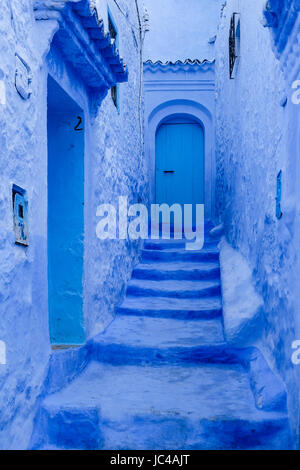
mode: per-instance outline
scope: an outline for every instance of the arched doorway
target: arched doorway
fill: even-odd
[[[205,158],[204,145],[204,129],[198,121],[186,116],[177,115],[162,122],[158,128],[156,135],[155,192],[156,203],[159,204],[165,203],[171,205],[176,203],[182,206],[185,204],[204,204]]]

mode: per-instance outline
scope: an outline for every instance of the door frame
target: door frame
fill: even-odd
[[[204,192],[204,198],[205,196],[205,131],[202,123],[198,120],[194,119],[194,117],[190,115],[188,116],[186,115],[176,114],[169,117],[165,118],[157,127],[155,134],[155,173],[154,202],[157,204],[156,196],[157,192],[157,174],[156,170],[157,158],[157,149],[156,147],[157,135],[160,129],[163,125],[182,124],[193,124],[198,126],[202,129],[203,135],[203,154],[204,176],[203,180]]]
[[[88,160],[86,157],[89,144],[89,136],[88,132],[89,120],[88,98],[83,87],[74,88],[70,81],[69,72],[62,63],[64,73],[59,76],[56,61],[51,61],[52,53],[55,58],[55,52],[51,50],[46,62],[45,75],[45,95],[46,115],[45,124],[47,129],[48,123],[48,77],[50,77],[63,91],[81,109],[83,118],[82,127],[84,145],[83,146],[83,197],[85,202],[87,200],[89,187],[88,180],[89,171]],[[47,301],[48,323],[48,329],[49,339],[52,349],[63,347],[65,349],[84,344],[88,335],[86,319],[86,295],[87,261],[86,250],[87,228],[87,205],[84,203],[83,210],[83,250],[82,291],[82,314],[84,338],[83,342],[70,344],[64,343],[53,343],[50,338],[49,295],[49,280],[48,269],[46,274],[47,284]],[[47,178],[46,185],[47,201],[46,214],[47,228],[46,235],[47,265],[48,267],[48,157],[48,132],[46,146],[47,150],[45,163]],[[79,122],[75,119],[75,125]]]
[[[55,348],[59,346],[70,347],[85,344],[84,292],[85,230],[85,213],[84,208],[85,190],[85,112],[81,106],[55,78],[49,73],[47,77],[47,245],[48,283],[48,311],[50,338],[51,345]],[[81,300],[81,308],[76,310],[78,315],[70,322],[70,313],[68,312],[59,318],[64,328],[69,333],[63,338],[59,336],[60,332],[56,328],[57,315],[54,315],[52,296],[60,290],[56,284],[55,289],[50,288],[53,283],[53,278],[50,267],[55,266],[52,247],[65,243],[68,248],[63,251],[68,253],[71,245],[81,240],[78,254],[66,257],[72,262],[69,267],[74,268],[74,259],[79,258],[80,276],[66,276],[71,284],[71,290],[76,285],[77,294]],[[64,195],[66,179],[70,184],[71,188],[74,192],[68,200],[73,206],[73,197],[79,194],[77,202],[81,210],[76,218],[76,227],[82,228],[73,232],[71,238],[62,231],[58,232],[54,230],[55,235],[59,234],[54,244],[52,231],[49,216],[53,218],[53,214],[60,213],[60,209],[56,207],[59,201],[49,197],[53,192],[53,186],[57,188],[57,179],[49,181],[49,175],[53,175],[53,167],[61,167],[63,178],[58,186]],[[78,161],[76,165],[77,178],[74,182],[69,178],[69,168],[59,162],[67,161],[67,155],[64,141],[62,149],[57,131],[58,125],[67,131],[66,139],[71,137],[71,141],[67,140],[69,146],[71,142],[76,153],[71,156]],[[56,142],[53,148],[51,141],[53,137],[53,124],[54,122]],[[78,124],[78,115],[80,115],[80,132],[76,132]],[[64,301],[65,293],[60,295],[60,301]],[[62,212],[64,218],[68,212]],[[77,144],[79,140],[80,145],[78,150]],[[64,223],[68,223],[67,216]],[[72,213],[73,218],[76,213]],[[78,266],[76,262],[76,271]]]
[[[215,157],[215,149],[214,126],[213,118],[209,110],[199,103],[187,100],[175,100],[166,102],[153,110],[149,117],[145,150],[149,165],[150,195],[150,203],[155,203],[155,197],[156,145],[156,134],[160,125],[178,115],[192,120],[198,123],[202,126],[204,133],[204,165],[205,171],[204,184],[205,206],[205,215],[206,219],[214,220],[215,214]]]

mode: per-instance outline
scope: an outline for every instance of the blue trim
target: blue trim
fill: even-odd
[[[26,193],[26,190],[15,184],[13,184],[12,187],[12,191],[16,192],[14,193],[19,193],[21,195],[25,197]]]

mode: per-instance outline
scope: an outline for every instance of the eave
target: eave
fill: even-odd
[[[53,20],[59,23],[59,27],[53,38],[53,43],[59,50],[65,61],[73,68],[84,83],[86,87],[94,91],[108,89],[118,83],[125,82],[129,79],[127,69],[119,55],[119,53],[112,41],[109,33],[105,33],[104,29],[103,20],[99,19],[95,8],[91,8],[89,0],[36,0],[34,3],[34,13],[36,21],[42,21]]]
[[[195,60],[188,59],[184,61],[178,60],[174,62],[170,61],[165,62],[159,61],[154,62],[150,60],[144,61],[144,72],[149,71],[147,72],[155,73],[159,71],[164,73],[171,72],[175,73],[179,71],[193,72],[194,71],[200,70],[200,69],[204,71],[213,70],[214,68],[215,61],[205,60],[201,61],[197,59]]]

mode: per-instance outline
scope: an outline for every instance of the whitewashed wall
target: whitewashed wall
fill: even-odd
[[[37,31],[34,17],[32,0],[2,0],[0,11],[0,234],[0,340],[6,344],[6,364],[0,364],[0,449],[25,448],[30,438],[36,402],[44,380],[51,351],[49,338],[47,284],[47,84],[48,64],[42,54],[46,50],[50,28],[47,20]],[[120,34],[120,49],[129,69],[129,82],[120,85],[120,112],[115,108],[109,93],[95,113],[95,105],[89,107],[84,83],[76,83],[76,70],[69,74],[62,64],[58,64],[57,75],[59,82],[75,100],[79,98],[86,115],[86,152],[85,229],[85,267],[84,300],[85,328],[87,338],[100,331],[113,317],[115,304],[121,299],[137,255],[137,245],[124,241],[101,242],[96,236],[96,207],[102,203],[116,203],[118,195],[128,195],[129,200],[147,199],[147,189],[139,122],[140,59],[139,48],[139,30],[135,3],[130,0],[118,0],[125,15],[110,1],[110,7]],[[28,248],[16,246],[13,229],[11,188],[13,183],[27,190],[29,207],[29,230],[30,244]],[[32,96],[24,101],[15,90],[15,52],[26,59],[32,71]],[[107,14],[106,5],[103,13]]]
[[[296,371],[291,361],[292,350],[291,345],[295,338],[292,287],[289,278],[294,266],[296,251],[286,212],[288,187],[290,182],[288,175],[287,133],[288,129],[288,113],[286,104],[287,90],[280,63],[273,52],[272,36],[270,30],[264,27],[263,9],[266,1],[245,2],[236,0],[228,0],[224,10],[217,37],[216,48],[216,90],[217,208],[220,220],[224,221],[227,239],[247,260],[253,272],[258,291],[264,299],[264,328],[261,332],[261,345],[272,367],[280,373],[286,383],[288,391],[290,415],[295,429],[297,428],[298,403],[296,379]],[[235,79],[229,80],[228,45],[230,18],[234,11],[241,13],[241,56]],[[283,216],[281,220],[276,219],[276,178],[282,169],[283,192],[282,197]]]

